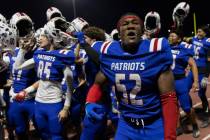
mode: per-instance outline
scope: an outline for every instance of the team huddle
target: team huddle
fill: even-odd
[[[116,28],[109,34],[102,29],[94,26],[90,26],[87,21],[80,17],[75,18],[71,22],[67,21],[59,9],[52,7],[46,10],[47,22],[42,28],[35,30],[32,19],[26,13],[20,12],[15,13],[8,22],[0,13],[0,97],[1,110],[5,110],[6,123],[4,128],[10,140],[16,139],[21,140],[26,140],[30,139],[29,132],[32,126],[37,133],[38,138],[44,140],[60,140],[69,139],[92,140],[106,140],[110,139],[123,140],[175,140],[177,136],[181,135],[184,131],[180,122],[179,106],[184,111],[192,126],[192,134],[194,138],[200,137],[200,132],[199,127],[204,128],[209,125],[209,118],[208,116],[209,106],[205,91],[206,92],[210,70],[210,40],[207,36],[209,32],[209,26],[200,26],[197,30],[197,34],[191,38],[183,38],[183,26],[184,20],[189,13],[190,6],[185,2],[181,2],[175,7],[172,15],[174,23],[168,37],[158,37],[161,29],[160,15],[154,11],[149,12],[145,17],[144,22],[136,13],[127,13],[119,18]],[[194,110],[192,106],[192,100],[190,96],[190,92],[199,96],[202,102],[204,118],[200,127],[196,122]]]

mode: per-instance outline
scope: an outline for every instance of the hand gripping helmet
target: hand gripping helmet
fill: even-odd
[[[158,13],[154,11],[150,11],[152,12],[147,13],[144,20],[144,27],[145,31],[147,31],[153,34],[158,34],[161,28],[161,26],[160,17]]]
[[[15,50],[16,44],[16,29],[12,27],[5,23],[1,22],[0,23],[0,46],[1,50],[7,51],[8,50],[9,50],[13,52]]]
[[[10,20],[10,25],[16,28],[18,33],[19,37],[23,37],[34,32],[33,22],[32,21],[30,17],[26,14],[22,12],[18,12],[14,14]]]
[[[83,30],[85,28],[89,26],[88,22],[82,18],[80,17],[75,18],[71,23],[72,25],[76,30],[77,32],[78,30],[78,32]]]
[[[187,16],[189,14],[190,8],[189,4],[185,2],[181,2],[174,8],[172,16],[174,22],[180,22],[177,24],[182,24],[183,21]]]
[[[62,13],[61,12],[58,8],[54,7],[49,7],[51,8],[48,8],[46,12],[47,20],[48,21],[55,17],[63,17]]]

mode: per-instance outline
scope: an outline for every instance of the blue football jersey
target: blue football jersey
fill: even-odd
[[[95,51],[96,49],[96,52],[100,53],[102,48],[101,46],[102,46],[104,42],[102,41],[95,41],[91,46]]]
[[[207,50],[210,49],[210,47],[209,42],[207,37],[206,39],[206,37],[200,40],[196,37],[193,37],[192,41],[194,53],[194,58],[196,63],[198,67],[206,67],[207,57]]]
[[[66,65],[70,66],[74,64],[75,58],[74,52],[71,50],[65,50],[61,49],[57,50],[47,51],[43,49],[37,49],[39,50],[35,51],[33,58],[34,58],[36,70],[37,70],[37,75],[41,80],[45,80],[56,81],[61,82],[63,78],[64,77],[63,72],[66,66]]]
[[[15,93],[17,93],[21,91],[31,85],[37,80],[36,75],[36,73],[34,69],[32,68],[33,69],[23,70],[15,70],[14,67],[15,60],[17,56],[20,49],[18,48],[15,49],[15,54],[10,56],[10,63],[9,67],[11,72],[12,72],[13,83],[12,86],[14,90]],[[26,53],[24,57],[25,60],[31,59],[33,56],[33,52],[28,52],[30,53]]]
[[[173,63],[171,67],[172,70],[174,74],[185,74],[185,68],[187,67],[189,58],[192,57],[193,57],[193,55],[190,51],[189,49],[185,48],[185,45],[184,44],[180,44],[177,46],[171,46],[171,49],[173,57]]]
[[[70,67],[72,71],[73,81],[72,85],[74,89],[78,86],[78,72],[76,70],[76,65],[74,64],[73,63]],[[62,83],[62,89],[64,92],[64,94],[67,90],[67,86],[66,83],[65,78],[63,78]]]
[[[73,76],[73,81],[72,85],[73,83],[73,88],[77,88],[78,84],[79,84],[78,77],[82,72],[83,74],[83,65],[76,65],[75,63],[71,65],[71,68]],[[88,58],[86,52],[82,49],[80,49],[79,53],[79,57],[84,59],[85,62],[83,63],[85,64]],[[66,91],[67,87],[65,82],[64,80],[66,79],[63,79],[62,86],[63,91]],[[76,45],[75,45],[70,48],[72,49],[70,50],[75,51]]]
[[[160,95],[157,84],[159,75],[163,72],[169,69],[172,63],[172,56],[170,47],[167,40],[164,38],[155,38],[151,40],[142,40],[138,47],[138,52],[135,54],[130,54],[126,52],[121,48],[121,44],[117,41],[111,42],[106,42],[101,45],[100,52],[101,71],[104,73],[109,80],[110,85],[114,85],[115,87],[116,96],[119,102],[119,109],[124,116],[143,118],[144,119],[161,113],[161,108]]]

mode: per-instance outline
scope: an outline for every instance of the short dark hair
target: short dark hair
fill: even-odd
[[[97,41],[105,41],[106,37],[105,39],[105,31],[102,29],[98,27],[92,26],[90,26],[84,29],[84,35],[88,36],[89,38],[94,39]]]
[[[200,29],[204,31],[208,36],[210,33],[209,25],[202,25],[197,28]]]
[[[183,37],[184,35],[182,30],[178,29],[173,29],[169,32],[171,33],[175,33],[179,38],[183,39]]]

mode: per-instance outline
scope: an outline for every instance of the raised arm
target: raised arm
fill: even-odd
[[[25,60],[24,61],[25,53],[26,55],[27,51],[23,49],[20,49],[18,53],[15,61],[14,66],[15,69],[19,67],[19,65],[20,67],[22,63],[23,64]]]

